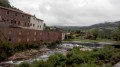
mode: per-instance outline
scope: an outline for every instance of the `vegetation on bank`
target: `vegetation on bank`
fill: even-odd
[[[109,42],[116,43],[120,43],[120,24],[119,26],[115,28],[112,30],[106,30],[99,28],[95,28],[87,30],[83,32],[78,30],[70,33],[71,34],[66,35],[65,37],[65,41],[74,41],[87,42]]]
[[[69,50],[68,51],[66,56],[63,55],[58,53],[55,54],[50,56],[47,61],[41,61],[43,60],[37,61],[35,61],[31,63],[25,62],[22,63],[17,66],[20,67],[66,67],[64,66],[69,67],[111,67],[115,64],[120,61],[120,52],[118,51],[114,48],[110,46],[108,46],[103,48],[97,49],[92,50],[94,51],[80,51],[80,48],[78,47],[74,47],[73,49]]]
[[[116,41],[111,39],[98,39],[94,40],[81,38],[82,37],[76,37],[78,38],[68,39],[63,40],[66,42],[72,41],[75,42],[86,42],[97,43],[101,42],[110,43],[120,43],[120,41]]]
[[[56,44],[61,43],[58,41],[54,42],[51,42],[47,43],[46,41],[46,43],[32,44],[23,44],[13,45],[9,42],[1,42],[0,45],[0,61],[4,61],[5,60],[9,57],[15,54],[16,53],[25,51],[31,49],[38,49],[45,45],[50,49],[55,48]]]

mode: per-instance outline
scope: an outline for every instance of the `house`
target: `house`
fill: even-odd
[[[44,25],[43,20],[36,18],[36,16],[31,16],[30,19],[30,29],[41,30],[45,29],[44,28]]]
[[[13,27],[18,27],[28,29],[41,30],[45,29],[44,28],[44,25],[43,20],[39,19],[34,16],[31,15],[27,13],[25,13],[21,11],[13,9],[0,6],[0,22],[2,22],[8,24]]]
[[[4,41],[8,41],[12,43],[13,44],[18,44],[23,43],[21,44],[26,43],[24,44],[28,43],[26,44],[31,43],[35,43],[48,42],[52,42],[61,41],[61,32],[57,31],[45,31],[44,28],[45,23],[44,25],[43,20],[39,19],[35,16],[29,15],[31,14],[24,13],[24,12],[19,10],[15,10],[13,9],[0,6],[0,42]]]

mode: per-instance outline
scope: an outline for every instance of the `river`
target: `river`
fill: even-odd
[[[12,61],[13,60],[4,62],[4,64],[10,64],[17,65],[21,63],[22,62],[26,61],[30,63],[36,60],[42,60],[46,61],[50,55],[52,55],[56,53],[60,53],[66,55],[67,51],[67,49],[70,49],[74,47],[74,46],[78,46],[83,48],[83,50],[92,50],[94,48],[100,48],[104,46],[110,45],[114,45],[111,43],[106,43],[102,42],[98,43],[93,43],[85,42],[87,43],[77,42],[62,42],[61,44],[57,45],[58,46],[54,49],[48,50],[48,51],[41,54],[38,54],[26,60]]]

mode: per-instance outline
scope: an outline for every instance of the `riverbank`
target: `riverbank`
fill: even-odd
[[[41,48],[39,49],[35,49],[25,50],[27,51],[17,53],[7,59],[8,61],[13,60],[24,60],[28,59],[37,54],[40,54],[45,52],[49,50],[48,48]]]
[[[20,61],[18,60],[22,61],[26,60],[38,54],[41,54],[48,51],[49,50],[51,49],[45,48],[41,48],[39,49],[33,49],[27,50],[22,52],[16,53],[13,55],[7,58],[6,61]],[[4,61],[5,62],[1,62],[1,64],[6,62]]]
[[[115,49],[115,48],[108,46],[109,47],[105,47],[91,51],[85,51],[79,50],[82,48],[78,47],[74,47],[73,49],[69,50],[68,50],[66,55],[58,54],[60,53],[53,54],[48,57],[48,60],[44,61],[41,61],[41,60],[30,63],[29,62],[27,63],[21,63],[19,66],[23,67],[23,65],[27,64],[31,66],[32,65],[35,67],[42,66],[43,67],[59,67],[57,66],[62,67],[111,67],[113,66],[120,61],[120,52]],[[37,63],[37,66],[36,65]]]
[[[66,42],[70,42],[68,41],[75,42],[83,42],[96,43],[113,43],[111,44],[116,43],[120,43],[120,41],[116,41],[109,39],[99,39],[95,40],[85,39],[75,38],[73,39],[67,39],[63,41]]]

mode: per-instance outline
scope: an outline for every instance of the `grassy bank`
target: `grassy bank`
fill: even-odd
[[[71,41],[84,42],[101,42],[114,43],[120,43],[120,41],[115,41],[111,39],[98,39],[94,40],[81,38],[75,38],[71,39],[66,39],[63,41]]]

